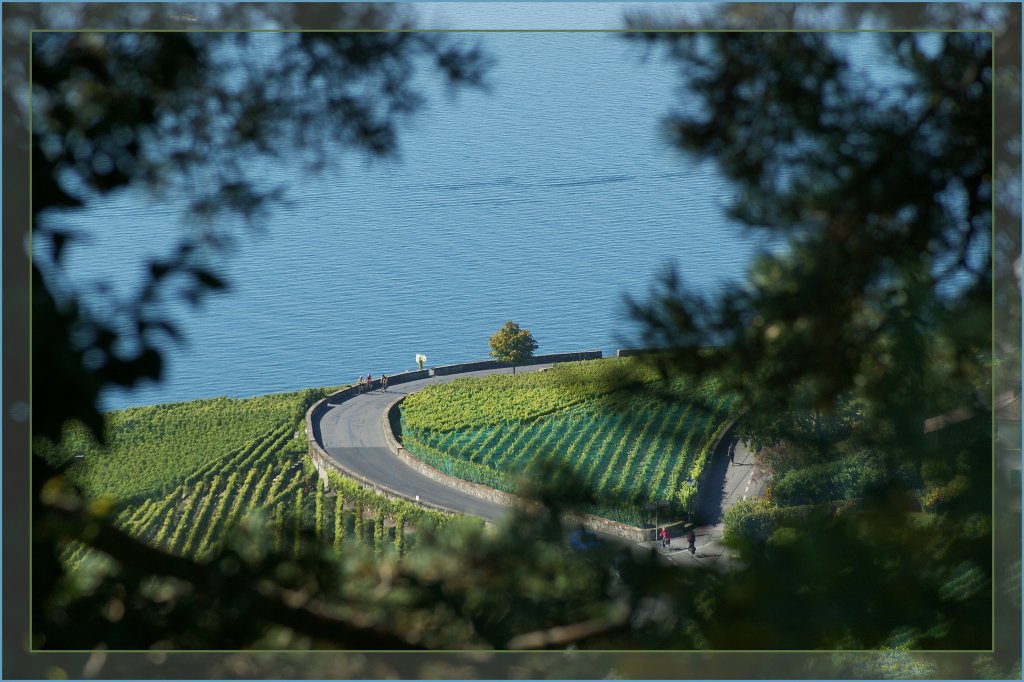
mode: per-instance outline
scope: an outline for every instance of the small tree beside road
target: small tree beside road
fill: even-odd
[[[490,355],[501,362],[507,362],[512,364],[513,374],[517,365],[522,365],[532,357],[538,345],[529,330],[520,328],[519,324],[509,321],[489,339]]]

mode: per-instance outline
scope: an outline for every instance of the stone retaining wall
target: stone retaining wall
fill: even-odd
[[[367,387],[351,386],[333,393],[313,404],[307,411],[305,417],[305,426],[308,445],[308,453],[326,489],[329,489],[328,470],[332,469],[344,476],[356,481],[362,485],[390,498],[405,501],[449,514],[460,513],[441,506],[415,499],[404,494],[373,482],[345,468],[328,455],[321,445],[321,435],[319,429],[320,419],[327,410],[365,391]],[[430,370],[417,370],[389,376],[389,386],[426,378],[430,375]],[[370,384],[370,390],[380,388],[379,377]]]
[[[377,493],[389,498],[399,500],[451,515],[456,515],[462,513],[430,502],[415,499],[407,495],[371,481],[355,473],[348,470],[339,464],[317,445],[311,444],[309,454],[325,486],[325,490],[329,490],[329,481],[326,472],[331,469],[347,478],[357,482],[362,486],[373,490]]]
[[[383,418],[382,425],[388,447],[405,463],[426,477],[467,494],[495,503],[502,504],[506,506],[533,509],[539,507],[537,502],[475,483],[456,478],[428,465],[412,455],[398,442],[392,425],[399,422],[398,414],[403,397],[393,403]],[[612,535],[638,542],[652,539],[653,530],[632,526],[594,515],[578,513],[565,513],[562,520],[568,524],[577,524]]]

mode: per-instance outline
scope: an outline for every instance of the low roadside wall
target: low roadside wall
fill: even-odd
[[[403,383],[428,378],[430,375],[430,369],[423,369],[425,370],[419,370],[406,372],[387,377],[390,385]]]
[[[617,349],[615,357],[629,357],[641,355],[646,354],[653,352],[652,349],[646,349],[632,348],[630,349]]]
[[[319,446],[311,442],[309,450],[309,455],[315,466],[326,490],[330,490],[327,472],[332,469],[336,472],[359,484],[391,499],[402,500],[426,508],[452,515],[460,514],[459,512],[428,502],[419,500],[392,489],[386,486],[380,485],[346,469],[334,460]]]
[[[473,362],[439,366],[431,369],[432,375],[439,376],[512,367],[511,363],[504,363],[493,360],[485,360]],[[602,350],[587,351],[536,356],[520,366],[599,359],[603,357]]]

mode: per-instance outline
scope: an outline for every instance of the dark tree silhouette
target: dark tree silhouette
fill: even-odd
[[[913,34],[880,37],[912,78],[902,101],[873,96],[845,82],[846,62],[820,34],[635,34],[632,39],[666,50],[709,115],[673,118],[667,126],[679,147],[717,162],[743,191],[735,213],[749,223],[792,235],[790,254],[757,263],[749,287],[712,302],[691,295],[673,278],[635,311],[648,325],[645,343],[670,349],[649,359],[667,372],[713,374],[748,403],[747,436],[786,444],[785,457],[764,457],[767,468],[795,460],[824,468],[860,458],[878,472],[845,501],[825,495],[765,519],[766,535],[743,534],[737,543],[748,568],[723,576],[664,570],[620,557],[617,585],[604,569],[610,558],[564,556],[556,513],[523,517],[493,536],[470,526],[424,542],[420,572],[353,560],[346,572],[322,558],[311,541],[294,557],[239,549],[262,546],[266,538],[242,537],[204,565],[161,553],[112,527],[110,511],[89,503],[48,463],[33,457],[33,634],[36,647],[239,648],[265,643],[268,632],[289,632],[286,646],[332,648],[587,646],[595,648],[988,648],[992,592],[989,391],[992,272],[984,256],[997,250],[996,278],[1009,276],[1020,233],[991,242],[991,54],[1007,50],[1002,35],[1020,36],[1019,8],[1002,17],[995,46],[988,33],[944,34],[927,50]],[[409,77],[421,66],[456,85],[481,85],[487,60],[451,35],[390,33],[289,34],[287,57],[275,63],[238,62],[245,87],[235,90],[211,75],[254,40],[249,35],[56,33],[33,36],[32,235],[48,258],[32,267],[33,435],[57,441],[65,424],[78,420],[103,435],[96,399],[103,387],[160,377],[162,344],[178,332],[156,303],[171,290],[196,298],[225,287],[213,260],[231,245],[216,225],[223,210],[256,220],[277,189],[247,174],[246,158],[308,148],[315,164],[327,162],[318,136],[341,140],[352,150],[384,155],[396,149],[400,121],[420,103]],[[61,221],[66,211],[122,186],[192,186],[195,232],[184,237],[174,257],[150,263],[149,277],[134,298],[94,307],[95,294],[72,289],[62,276],[62,249],[80,236]],[[176,26],[302,25],[310,13],[333,28],[410,26],[407,9],[386,5],[95,8],[123,27],[174,21]],[[67,539],[83,540],[117,560],[116,567],[87,589],[66,580],[56,556]],[[853,658],[798,668],[787,655],[772,662],[797,675],[905,675],[909,667],[863,669]],[[735,4],[719,11],[715,26],[746,28],[768,9]],[[47,26],[90,27],[86,9],[67,6],[44,10]],[[820,26],[817,6],[770,12],[802,26]],[[10,84],[19,82],[5,43],[5,118],[20,107]],[[38,21],[36,11],[5,6],[5,28]],[[1019,65],[998,105],[1019,111]],[[996,176],[1019,178],[1019,158],[999,153]],[[296,108],[291,93],[313,78],[325,86]],[[920,18],[909,5],[882,18],[895,25]],[[522,557],[538,557],[546,582],[522,568]],[[1010,297],[1012,324],[1001,329],[1019,333],[1019,300]],[[1015,336],[995,351],[1014,366]],[[726,676],[721,658],[708,658],[701,670]],[[659,28],[658,20],[632,18],[632,28]],[[950,665],[946,676],[965,677],[979,671]],[[984,29],[993,19],[956,7],[975,21]],[[841,418],[847,410],[860,414],[857,429]],[[540,494],[552,506],[565,496]],[[549,656],[533,669],[552,670]]]
[[[311,171],[330,161],[328,139],[373,157],[394,154],[402,120],[416,110],[423,98],[411,83],[418,70],[458,87],[483,86],[488,59],[466,40],[445,34],[390,31],[280,34],[274,42],[280,53],[271,60],[246,53],[264,38],[254,34],[160,33],[40,33],[32,43],[33,238],[47,258],[33,262],[33,398],[35,443],[59,448],[65,427],[83,423],[98,441],[104,439],[104,420],[97,404],[102,388],[160,379],[164,344],[180,334],[158,303],[173,294],[196,301],[229,285],[218,273],[217,259],[230,254],[231,237],[218,223],[222,215],[238,213],[255,225],[263,209],[279,198],[278,189],[254,173],[252,159],[272,159],[301,150],[311,154]],[[346,563],[325,559],[320,545],[309,536],[288,551],[274,549],[268,535],[240,530],[210,559],[197,562],[153,548],[113,525],[116,508],[88,499],[50,458],[32,457],[32,645],[39,649],[229,649],[290,647],[300,649],[544,648],[591,643],[627,629],[638,594],[614,589],[607,572],[611,551],[581,558],[563,551],[557,504],[565,495],[538,493],[548,511],[517,515],[499,534],[483,533],[478,524],[454,524],[442,535],[418,538],[416,564],[398,565],[393,559],[352,556]],[[193,200],[188,210],[193,227],[170,258],[152,260],[140,290],[121,300],[103,289],[81,290],[66,283],[63,254],[68,242],[87,236],[67,227],[67,215],[96,197],[126,187],[183,188]],[[332,6],[335,21],[392,30],[405,26],[411,15],[403,6]],[[69,540],[84,543],[115,563],[92,568],[87,581],[65,574],[59,558]],[[659,575],[665,569],[640,561],[632,570]]]
[[[281,190],[250,170],[254,161],[311,152],[310,171],[328,163],[333,141],[377,157],[395,153],[400,125],[423,101],[410,80],[416,71],[434,71],[454,86],[480,86],[486,62],[475,48],[462,46],[443,34],[387,33],[280,33],[273,42],[279,56],[258,58],[250,50],[268,36],[246,33],[43,33],[33,42],[33,211],[35,248],[50,255],[48,262],[33,263],[35,353],[52,361],[39,366],[34,377],[35,399],[52,407],[35,416],[34,434],[55,439],[68,418],[83,421],[99,436],[102,425],[95,406],[104,385],[132,386],[142,379],[158,379],[161,374],[161,341],[179,336],[172,321],[161,315],[158,301],[171,290],[197,303],[205,293],[227,286],[210,263],[231,248],[231,234],[219,226],[219,217],[231,211],[253,222]],[[65,285],[61,275],[65,247],[81,235],[66,226],[62,211],[127,185],[188,191],[193,231],[183,237],[174,256],[149,262],[148,276],[135,297],[123,301],[97,291],[79,292]],[[401,27],[403,12],[380,9],[374,19],[382,27]]]
[[[660,48],[681,64],[689,107],[665,122],[676,146],[715,163],[739,187],[731,214],[754,229],[774,231],[789,237],[781,253],[763,255],[751,268],[749,284],[711,299],[690,292],[671,271],[649,301],[630,300],[631,311],[644,323],[643,345],[663,351],[643,356],[664,372],[716,376],[725,389],[741,396],[747,410],[740,428],[755,445],[787,444],[786,465],[771,472],[774,506],[752,505],[732,510],[733,540],[751,569],[734,577],[734,593],[723,595],[707,633],[713,645],[746,648],[870,648],[907,645],[917,648],[988,648],[992,641],[992,436],[992,37],[985,33],[878,35],[878,53],[893,58],[905,77],[898,86],[882,87],[856,80],[841,46],[850,36],[809,33],[646,33],[628,36]],[[835,483],[840,471],[852,471],[853,480]]]

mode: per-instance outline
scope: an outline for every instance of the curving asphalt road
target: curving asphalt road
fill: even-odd
[[[377,483],[410,496],[419,495],[420,500],[496,522],[509,511],[506,506],[487,501],[449,487],[424,476],[403,462],[386,445],[383,423],[388,410],[398,399],[432,384],[446,383],[458,378],[484,376],[496,373],[509,373],[509,369],[499,369],[440,376],[394,385],[385,392],[374,390],[352,398],[328,409],[320,419],[320,432],[323,446],[327,453],[345,468]],[[537,371],[552,366],[548,364],[517,368],[517,372]]]
[[[374,390],[329,407],[319,421],[319,432],[325,451],[343,467],[378,484],[427,502],[494,522],[508,514],[508,507],[478,498],[425,477],[398,458],[387,445],[384,433],[384,420],[388,410],[397,400],[431,384],[445,383],[461,377],[477,377],[501,372],[508,373],[508,368],[434,377],[395,385],[386,392]],[[764,484],[751,481],[752,456],[741,442],[737,445],[734,464],[728,461],[726,437],[712,459],[704,492],[696,516],[703,524],[696,528],[698,550],[694,556],[685,550],[685,540],[679,537],[668,551],[655,542],[639,543],[646,547],[657,549],[668,561],[681,565],[690,563],[726,567],[730,557],[721,543],[724,510],[739,500],[762,495]],[[541,371],[551,365],[535,365],[516,369],[519,372]]]

